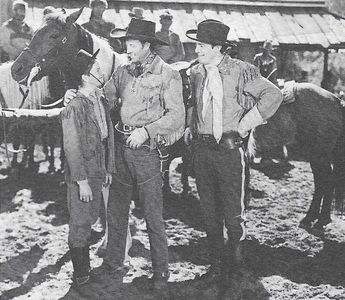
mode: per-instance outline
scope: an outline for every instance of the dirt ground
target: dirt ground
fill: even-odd
[[[0,150],[0,299],[129,299],[160,299],[153,295],[147,284],[147,277],[152,275],[150,262],[148,238],[144,221],[134,215],[131,216],[131,229],[134,235],[131,256],[131,268],[122,283],[110,280],[101,284],[93,283],[77,293],[71,286],[72,267],[67,246],[68,216],[66,205],[66,188],[63,182],[63,175],[58,173],[51,174],[47,172],[47,164],[41,151],[36,152],[38,172],[23,171],[14,176],[7,167],[7,162],[3,145]],[[222,299],[235,299],[236,290],[239,285],[245,285],[255,291],[255,297],[247,300],[274,299],[345,299],[345,220],[333,214],[333,223],[327,226],[325,236],[319,237],[298,228],[298,222],[304,215],[311,201],[313,187],[311,170],[307,162],[293,161],[289,167],[274,166],[268,169],[252,170],[251,178],[252,196],[248,213],[248,247],[247,260],[251,273],[245,274],[223,292]],[[191,193],[183,198],[179,174],[173,170],[170,177],[173,193],[165,199],[164,215],[168,237],[171,275],[169,281],[171,299],[190,299],[207,300],[220,299],[219,290],[214,286],[203,286],[198,277],[206,272],[208,266],[203,259],[206,249],[205,234],[194,180],[190,177]],[[96,234],[91,249],[92,267],[98,267],[103,260],[95,255],[95,251],[100,243]],[[60,167],[56,158],[56,169]]]

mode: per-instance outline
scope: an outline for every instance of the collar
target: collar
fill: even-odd
[[[141,69],[141,73],[139,76],[145,73],[149,73],[153,74],[158,72],[159,57],[158,56],[155,52],[150,51],[148,55],[142,63],[131,63],[126,67],[129,73],[134,76],[137,77],[136,75],[136,71],[135,71],[139,66]]]
[[[217,65],[219,72],[220,73],[224,75],[227,74],[229,74],[229,64],[232,60],[232,59],[229,55],[225,54],[224,54],[222,59],[218,65]],[[206,70],[204,64],[200,64],[196,66],[197,68],[196,67],[197,72],[202,74],[204,78],[205,76],[206,78]]]
[[[147,58],[143,65],[144,74],[145,73],[150,73],[152,74],[157,73],[158,65],[160,60],[158,55],[154,52],[151,52],[149,56]]]
[[[90,21],[102,24],[106,23],[104,22],[106,21],[102,18],[98,18],[91,16],[90,19]]]

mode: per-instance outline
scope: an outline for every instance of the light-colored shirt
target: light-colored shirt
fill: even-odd
[[[106,99],[114,105],[118,104],[121,121],[126,124],[137,127],[141,127],[145,126],[148,132],[153,146],[159,137],[163,137],[167,144],[171,144],[178,140],[183,134],[185,126],[185,112],[182,94],[182,81],[178,71],[174,70],[167,64],[156,54],[150,54],[143,66],[143,72],[140,76],[136,77],[132,74],[131,65],[125,65],[118,68],[104,87],[103,91]]]
[[[257,108],[263,120],[266,120],[272,116],[278,108],[282,101],[282,94],[278,88],[259,74],[259,70],[254,66],[242,61],[230,58],[227,54],[218,66],[218,69],[222,79],[223,85],[223,101],[222,116],[217,116],[223,118],[223,132],[234,131],[238,131],[238,126],[243,116],[253,107]],[[208,108],[203,122],[202,114],[203,104],[202,98],[205,80],[207,75],[204,65],[199,64],[191,68],[191,79],[193,99],[195,106],[190,112],[194,115],[187,117],[190,124],[198,133],[205,134],[212,134],[213,122],[213,117],[212,104]]]

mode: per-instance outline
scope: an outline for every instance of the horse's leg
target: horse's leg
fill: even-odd
[[[311,228],[312,224],[312,222],[319,218],[320,210],[321,203],[323,195],[322,178],[322,167],[320,167],[319,162],[316,160],[310,162],[313,174],[314,180],[314,193],[313,197],[312,202],[307,213],[305,217],[301,220],[300,225],[301,228]]]
[[[323,195],[323,199],[322,203],[321,212],[317,222],[314,227],[318,229],[322,229],[323,227],[324,226],[332,222],[331,217],[331,207],[333,198],[334,184],[333,174],[332,170],[331,163],[330,161],[325,161],[322,170],[320,171],[322,176],[321,180]]]
[[[46,158],[47,161],[49,156],[48,141],[48,136],[47,131],[45,131],[41,134],[42,148],[43,152]]]
[[[61,172],[65,171],[64,170],[65,160],[65,154],[64,150],[62,137],[61,136],[60,154],[61,167],[60,168]]]
[[[15,128],[13,128],[13,147],[14,151],[12,160],[11,164],[11,168],[18,171],[19,166],[18,159],[18,152],[20,145],[20,135],[18,126],[15,125]]]
[[[345,147],[345,132],[341,139],[337,143],[333,156],[334,156],[333,163],[334,188],[335,188],[334,194],[335,196],[335,208],[342,216],[345,212],[345,155],[344,151]]]
[[[54,133],[55,132],[49,131],[48,134],[49,135],[48,138],[50,150],[50,154],[48,160],[49,158],[49,169],[48,169],[50,173],[54,173],[55,172],[55,168],[54,164],[55,160],[54,152],[56,141],[56,137]]]
[[[187,195],[190,190],[190,188],[188,178],[190,172],[189,171],[191,167],[191,159],[190,154],[189,154],[187,149],[186,148],[183,152],[182,157],[181,176],[181,181],[184,195]]]
[[[22,161],[26,164],[27,164],[28,169],[33,171],[34,169],[34,163],[35,165],[34,159],[35,141],[36,134],[34,130],[30,131],[32,132],[27,132],[27,136],[26,147],[27,151],[25,153],[25,160]]]

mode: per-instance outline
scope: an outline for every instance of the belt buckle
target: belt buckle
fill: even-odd
[[[132,131],[132,126],[125,124],[123,124],[123,131],[128,132]]]

